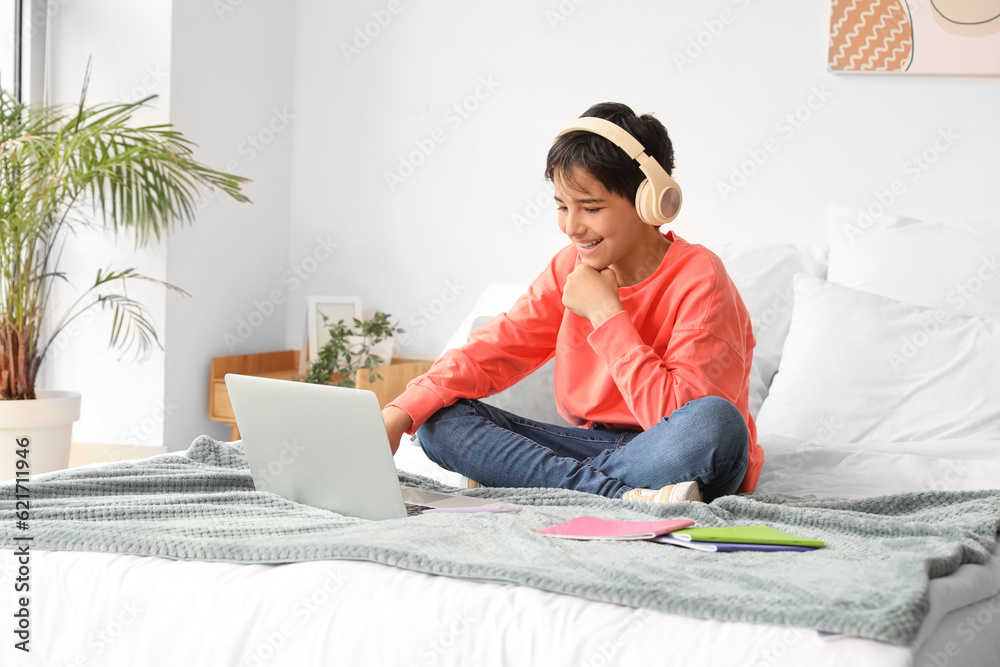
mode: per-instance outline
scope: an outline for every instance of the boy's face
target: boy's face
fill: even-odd
[[[634,201],[610,192],[588,172],[577,168],[568,179],[562,174],[556,173],[553,178],[560,230],[574,243],[582,261],[598,271],[611,267],[620,278],[633,267],[637,259],[644,257],[650,242],[655,242],[661,238],[658,229],[643,222],[635,209]]]

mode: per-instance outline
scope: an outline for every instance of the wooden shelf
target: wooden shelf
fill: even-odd
[[[299,350],[287,350],[278,352],[213,358],[211,363],[209,397],[209,415],[212,420],[226,423],[232,430],[232,440],[238,440],[240,436],[224,379],[228,373],[287,380],[304,375],[299,369]],[[393,359],[390,365],[379,367],[378,372],[382,377],[372,382],[367,381],[371,373],[367,370],[358,370],[355,381],[358,388],[374,391],[378,398],[380,407],[384,407],[403,392],[407,383],[427,371],[434,362],[428,360]],[[334,381],[339,381],[340,377],[335,376]]]

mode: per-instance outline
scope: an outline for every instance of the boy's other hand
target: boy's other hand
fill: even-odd
[[[382,416],[385,424],[387,435],[393,456],[395,454],[400,444],[404,432],[414,423],[407,412],[395,406],[388,406],[382,410]]]
[[[618,283],[616,274],[609,268],[599,271],[581,261],[568,276],[563,292],[562,299],[563,305],[572,312],[590,320],[595,329],[612,316],[624,310],[618,295]]]

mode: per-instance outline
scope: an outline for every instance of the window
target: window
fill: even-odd
[[[46,0],[5,0],[0,3],[0,86],[13,93],[17,84],[17,69],[20,64],[21,100],[33,104],[42,104],[44,100],[44,71],[45,49],[48,18]],[[19,23],[21,28],[19,36],[17,28]]]

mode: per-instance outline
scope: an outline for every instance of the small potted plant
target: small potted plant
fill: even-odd
[[[354,317],[352,325],[346,325],[343,319],[328,327],[330,338],[318,352],[318,359],[312,363],[308,375],[298,380],[305,382],[355,388],[359,370],[369,370],[368,381],[373,382],[382,376],[377,372],[378,367],[390,363],[394,344],[394,335],[404,331],[390,323],[390,315],[379,310],[371,319],[363,321]],[[329,323],[328,318],[324,315],[324,325]]]
[[[145,307],[127,294],[127,284],[136,281],[152,281],[171,289],[178,289],[143,275],[134,268],[98,268],[94,281],[64,313],[52,312],[50,297],[55,280],[70,280],[58,267],[63,253],[72,250],[76,229],[96,224],[87,218],[87,209],[104,214],[99,222],[107,230],[130,232],[139,248],[160,237],[177,222],[192,221],[200,188],[216,188],[239,202],[249,201],[241,191],[245,178],[209,168],[192,158],[192,144],[170,125],[132,126],[132,114],[155,96],[131,103],[85,105],[89,68],[78,105],[27,107],[6,91],[0,90],[0,399],[0,480],[13,477],[16,470],[30,469],[31,474],[67,466],[72,424],[79,416],[79,393],[36,390],[36,376],[55,337],[89,309],[110,310],[113,316],[109,345],[143,358],[159,342]],[[13,444],[27,438],[30,459],[18,461]]]

